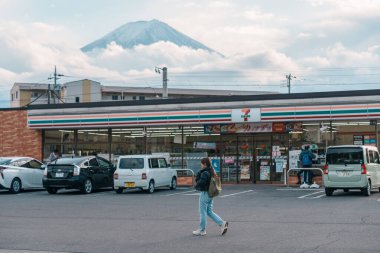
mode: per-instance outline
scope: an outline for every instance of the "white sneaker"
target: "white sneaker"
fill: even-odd
[[[228,227],[228,222],[226,221],[224,221],[221,227],[221,235],[225,235],[227,231]]]
[[[202,231],[199,229],[198,229],[194,231],[193,230],[192,234],[198,236],[203,236],[207,234],[206,231]]]
[[[302,189],[306,189],[310,187],[308,184],[304,183],[299,187]]]
[[[321,187],[319,185],[314,182],[314,183],[309,187],[314,189],[318,189]]]

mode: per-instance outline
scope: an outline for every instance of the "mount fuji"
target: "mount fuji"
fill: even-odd
[[[212,49],[195,40],[176,30],[165,23],[155,19],[148,21],[140,21],[128,23],[120,27],[101,38],[81,48],[82,52],[89,52],[95,49],[103,49],[107,47],[107,45],[113,42],[124,48],[132,48],[138,45],[150,45],[160,41],[165,41],[173,43],[179,46],[185,46],[194,49],[202,49],[211,52],[219,53]]]

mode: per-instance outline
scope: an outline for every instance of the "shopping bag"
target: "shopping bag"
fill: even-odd
[[[209,197],[213,198],[219,195],[222,189],[221,184],[220,178],[212,174],[209,187],[208,192]]]

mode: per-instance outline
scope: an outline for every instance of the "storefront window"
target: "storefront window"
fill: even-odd
[[[123,155],[145,154],[145,144],[146,138],[145,133],[143,127],[133,127],[135,128],[112,129],[112,147],[111,145],[112,154],[116,156]]]
[[[74,143],[74,130],[45,130],[44,148],[43,153],[44,160],[46,160],[50,154],[52,152],[56,149],[61,156],[66,156],[70,154],[71,155],[75,152]]]
[[[107,159],[109,159],[109,155],[108,134],[108,129],[91,129],[89,130],[78,130],[77,155],[82,156],[86,156],[91,155],[96,153],[97,154]]]

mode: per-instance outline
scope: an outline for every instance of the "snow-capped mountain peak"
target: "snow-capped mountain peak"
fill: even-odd
[[[124,48],[132,48],[138,45],[150,45],[160,41],[166,41],[171,42],[179,46],[186,46],[195,49],[202,49],[211,52],[216,52],[199,42],[174,29],[167,24],[158,20],[154,19],[150,21],[140,21],[128,23],[120,27],[101,38],[81,48],[82,52],[89,52],[95,49],[99,49],[106,48],[109,43],[114,42]]]

